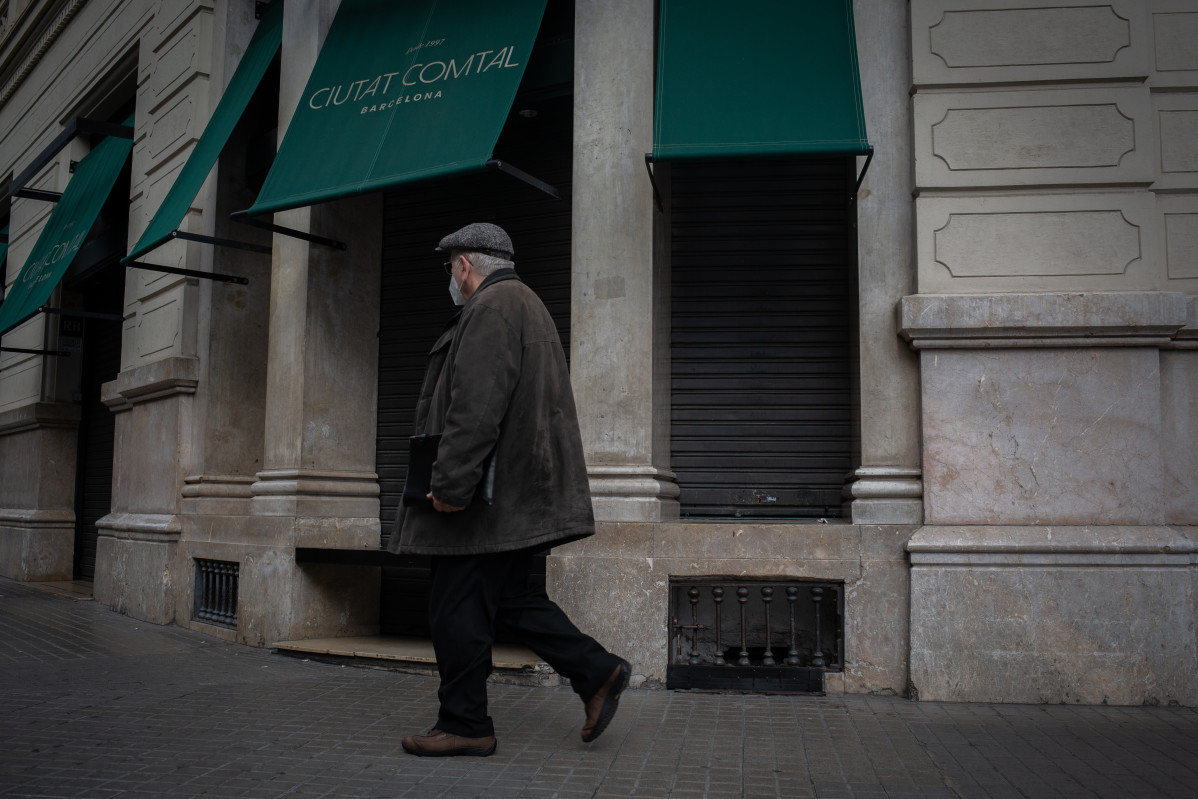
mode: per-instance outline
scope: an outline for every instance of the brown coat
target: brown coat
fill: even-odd
[[[443,434],[432,474],[433,494],[443,503],[467,508],[460,512],[441,513],[423,505],[401,508],[387,548],[396,553],[431,555],[466,555],[530,548],[542,548],[593,535],[594,522],[580,433],[562,345],[551,317],[541,300],[510,270],[500,270],[484,280],[434,346],[416,410],[415,433]],[[497,452],[493,505],[473,500],[491,450]]]

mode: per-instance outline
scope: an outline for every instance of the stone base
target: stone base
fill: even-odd
[[[68,511],[56,512],[45,511],[24,513],[0,510],[0,576],[22,581],[60,581],[71,580],[73,576],[74,529],[74,514]]]
[[[224,631],[224,638],[253,646],[269,646],[281,640],[377,635],[379,627],[380,570],[375,567],[295,564],[295,546],[320,546],[350,548],[378,548],[379,533],[378,518],[348,519],[317,518],[184,516],[184,532],[175,563],[180,582],[175,596],[178,624],[209,633],[213,625],[194,619],[195,558],[238,563],[237,629]]]
[[[555,549],[549,559],[547,581],[549,592],[579,627],[632,662],[636,684],[665,684],[668,659],[668,594],[670,577],[762,577],[819,579],[845,582],[844,641],[845,673],[835,681],[837,690],[859,693],[903,691],[907,683],[907,566],[903,547],[916,527],[834,524],[746,524],[676,522],[659,524],[599,523],[597,536]]]
[[[1198,666],[1195,642],[1194,557],[1198,547],[1177,527],[974,527],[923,527],[911,540],[911,687],[920,699],[943,701],[1114,704],[1198,704]]]
[[[179,522],[176,516],[129,514],[111,514],[99,521],[94,588],[95,600],[120,613],[157,624],[167,624],[175,620],[173,596],[175,573],[173,567],[178,541]]]
[[[921,499],[859,499],[846,504],[845,513],[855,525],[920,525],[923,520],[923,503]]]

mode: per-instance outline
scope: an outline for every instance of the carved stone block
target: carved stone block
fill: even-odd
[[[1148,89],[1123,88],[991,92],[919,93],[914,100],[917,185],[920,189],[940,187],[972,187],[1129,182],[1146,183],[1152,179],[1151,105]]]
[[[911,0],[914,82],[917,87],[979,83],[1014,83],[1143,77],[1147,74],[1149,47],[1147,8],[1136,0],[1116,0],[1101,4],[1079,0],[1037,1],[1017,0]]]
[[[1131,347],[1119,348],[946,350],[922,352],[925,518],[930,524],[1150,524],[1163,522],[1160,370],[1158,349]]]
[[[1198,39],[1198,10],[1190,0],[1151,0],[1150,6],[1153,47],[1151,55],[1152,85],[1160,87],[1198,86],[1198,49],[1193,45]]]
[[[1158,218],[1154,196],[1146,192],[1110,194],[1010,194],[998,196],[921,197],[916,203],[920,293],[947,293],[1007,291],[1158,290],[1163,287]]]

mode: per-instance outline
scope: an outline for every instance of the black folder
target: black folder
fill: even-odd
[[[432,503],[427,497],[431,490],[431,474],[433,464],[436,460],[438,447],[441,439],[441,434],[421,434],[409,437],[409,457],[407,477],[402,497],[403,504],[409,506]],[[494,449],[487,459],[484,470],[484,476],[474,497],[488,504],[492,505],[496,466]]]

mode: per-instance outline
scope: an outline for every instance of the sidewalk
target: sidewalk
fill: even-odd
[[[92,602],[71,601],[0,577],[0,796],[5,797],[429,797],[670,797],[677,799],[708,797],[1194,797],[1198,796],[1198,709],[919,703],[893,697],[857,696],[816,697],[719,695],[629,690],[610,729],[593,745],[580,742],[581,705],[568,688],[490,687],[499,749],[493,758],[420,759],[402,753],[400,737],[428,726],[435,717],[435,678],[309,662],[228,643],[172,626],[162,627],[129,619]]]

